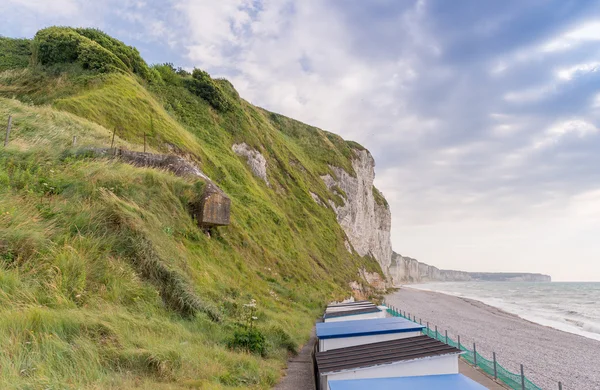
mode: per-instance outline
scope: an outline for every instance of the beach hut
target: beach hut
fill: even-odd
[[[325,312],[328,313],[347,311],[362,309],[376,308],[377,306],[371,302],[365,301],[356,302],[343,304],[336,304],[327,306]]]
[[[421,390],[485,390],[486,387],[460,374],[449,374],[445,375],[416,376],[393,378],[360,379],[356,380],[339,380],[329,381],[329,386],[328,390],[362,390],[366,389],[373,390],[400,390],[404,389]]]
[[[458,357],[463,352],[456,348],[424,335],[420,336],[354,346],[319,352],[315,354],[318,388],[322,390],[328,390],[328,381],[357,379],[384,378],[452,374],[459,374]]]
[[[329,322],[317,323],[316,328],[316,333],[318,340],[318,350],[323,352],[329,350],[353,346],[407,338],[421,335],[421,332],[424,327],[414,322],[398,317],[385,318],[354,320],[339,322]]]
[[[373,306],[374,307],[360,308],[353,308],[349,310],[326,312],[323,317],[323,322],[336,322],[352,320],[374,319],[377,318],[385,318],[386,314],[385,307],[381,307]]]

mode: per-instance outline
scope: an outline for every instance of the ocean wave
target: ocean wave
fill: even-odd
[[[431,284],[416,285],[410,286],[418,289],[437,292],[478,301],[516,315],[527,320],[563,331],[576,334],[593,339],[600,340],[600,312],[596,303],[600,300],[600,283],[583,293],[580,286],[561,283],[551,288],[547,285],[541,286],[539,291],[530,285],[521,285],[512,282],[510,286],[505,283],[480,283],[475,285],[467,283]]]

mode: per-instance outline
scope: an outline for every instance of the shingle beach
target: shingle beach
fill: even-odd
[[[386,302],[423,320],[424,326],[428,321],[432,329],[436,324],[440,333],[448,329],[448,336],[455,340],[460,334],[462,344],[471,349],[474,341],[477,345],[477,352],[491,360],[493,350],[497,355],[498,362],[506,368],[515,373],[520,372],[520,362],[525,366],[525,376],[544,389],[558,389],[558,380],[562,381],[564,390],[587,390],[600,389],[600,341],[590,339],[537,324],[477,301],[444,294],[403,287],[397,292],[386,297]]]

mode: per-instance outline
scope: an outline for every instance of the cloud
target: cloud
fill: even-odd
[[[541,138],[534,143],[534,149],[541,149],[558,144],[565,136],[574,135],[580,139],[593,135],[598,133],[598,128],[592,124],[583,120],[571,120],[555,124],[546,131]]]
[[[600,62],[591,62],[587,63],[576,64],[571,66],[567,68],[559,69],[557,73],[558,78],[565,81],[569,81],[573,79],[577,75],[594,72],[598,71],[600,67]]]
[[[560,35],[541,45],[538,50],[542,52],[551,53],[561,51],[566,51],[586,42],[595,41],[600,41],[600,21],[593,20],[578,26]]]

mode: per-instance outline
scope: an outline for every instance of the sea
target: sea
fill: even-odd
[[[503,310],[533,322],[600,341],[600,282],[556,282],[542,283],[520,282],[444,282],[409,285],[412,288],[438,292],[476,300]]]

